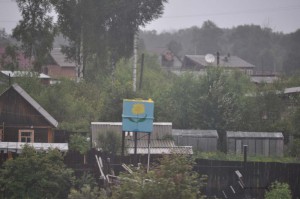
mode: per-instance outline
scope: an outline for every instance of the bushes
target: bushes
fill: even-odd
[[[275,181],[271,186],[269,191],[265,193],[265,199],[292,199],[291,191],[289,185],[286,183],[282,183]]]

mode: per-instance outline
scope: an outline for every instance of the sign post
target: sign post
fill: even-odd
[[[148,161],[147,170],[149,170],[150,154],[150,136],[153,130],[153,123],[154,103],[151,99],[147,100],[138,100],[140,99],[134,100],[124,99],[123,102],[122,126],[123,135],[122,136],[122,154],[124,157],[125,138],[124,133],[127,132],[133,132],[135,138],[134,142],[134,146],[135,164],[137,164],[137,134],[140,133],[148,133]]]

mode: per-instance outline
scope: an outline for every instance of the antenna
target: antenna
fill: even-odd
[[[215,59],[214,55],[210,54],[206,54],[205,57],[205,61],[208,63],[212,63],[216,60]]]

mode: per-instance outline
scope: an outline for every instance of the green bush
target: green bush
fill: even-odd
[[[289,185],[286,183],[282,183],[275,181],[271,186],[269,191],[265,193],[265,199],[292,199],[291,191]]]

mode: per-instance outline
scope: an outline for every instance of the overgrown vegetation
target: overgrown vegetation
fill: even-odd
[[[125,174],[121,175],[121,182],[120,186],[113,190],[113,199],[121,199],[125,198],[138,199],[143,198],[147,199],[154,198],[159,199],[170,198],[179,199],[183,198],[188,199],[200,199],[202,195],[200,192],[200,189],[203,184],[199,179],[199,174],[192,170],[193,162],[186,156],[174,155],[169,156],[164,156],[164,158],[160,160],[160,163],[152,168],[150,172],[146,173],[144,168],[136,171],[132,174]]]
[[[292,196],[290,188],[288,184],[286,183],[282,183],[275,181],[277,182],[272,183],[271,187],[270,185],[270,190],[265,193],[265,199],[292,199]]]
[[[73,171],[65,166],[63,162],[63,155],[57,150],[52,150],[45,152],[37,152],[32,148],[25,145],[20,156],[14,159],[7,160],[3,165],[0,171],[0,180],[1,198],[28,198],[32,199],[49,198],[66,198],[72,185],[74,180]]]

